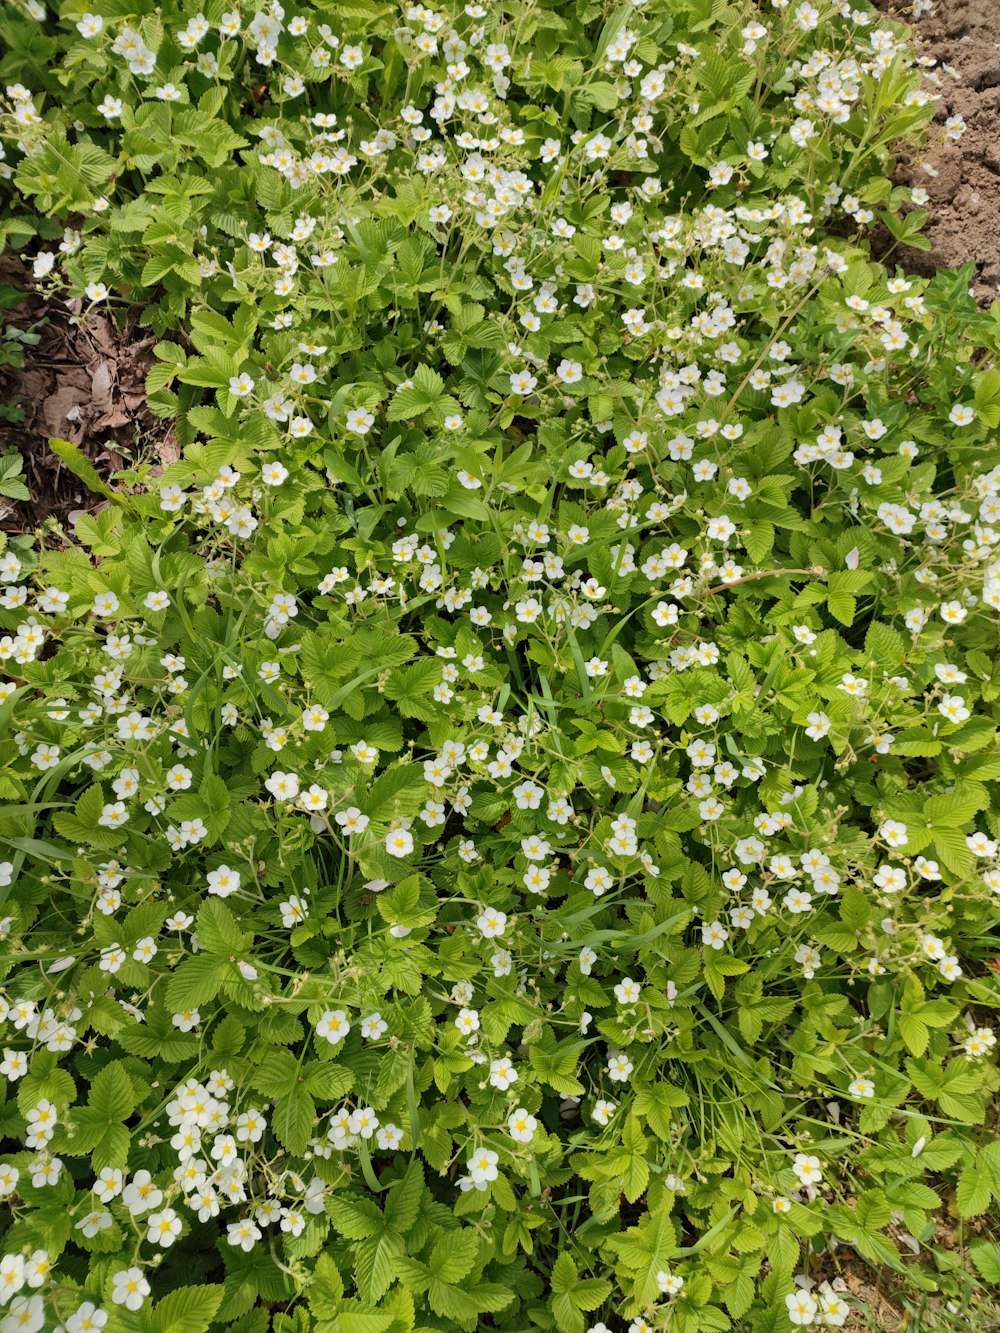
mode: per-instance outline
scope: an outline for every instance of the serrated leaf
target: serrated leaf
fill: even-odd
[[[395,1279],[395,1262],[405,1253],[402,1239],[394,1232],[384,1232],[367,1238],[355,1246],[355,1276],[361,1298],[374,1303],[380,1301]]]
[[[140,1317],[142,1333],[207,1333],[223,1298],[223,1287],[219,1285],[203,1285],[178,1288],[170,1292],[154,1305],[145,1304]]]
[[[1000,1245],[987,1240],[981,1240],[972,1243],[969,1248],[970,1255],[977,1270],[984,1280],[996,1286],[1000,1286]]]
[[[350,1240],[363,1240],[381,1233],[385,1227],[385,1221],[381,1212],[375,1204],[369,1200],[338,1192],[330,1197],[328,1204],[328,1211],[334,1227],[340,1235]]]
[[[419,1158],[415,1158],[409,1165],[402,1181],[391,1188],[386,1198],[385,1207],[385,1224],[404,1236],[415,1224],[424,1190],[424,1173],[422,1164]]]
[[[452,1231],[437,1242],[432,1251],[428,1266],[434,1277],[443,1283],[454,1283],[459,1281],[472,1271],[478,1256],[479,1242],[475,1232],[468,1228],[464,1228],[459,1231]]]
[[[277,1101],[272,1118],[272,1127],[280,1142],[291,1152],[297,1154],[304,1152],[317,1127],[317,1118],[315,1104],[308,1090],[299,1084]]]
[[[676,1118],[670,1113],[689,1104],[688,1094],[664,1081],[659,1081],[649,1087],[637,1089],[635,1104],[635,1111],[644,1117],[651,1130],[662,1140],[670,1141]]]
[[[960,1217],[966,1218],[980,1215],[988,1210],[994,1195],[993,1183],[989,1173],[983,1169],[983,1165],[977,1157],[976,1161],[969,1163],[960,1174],[956,1190],[956,1210]]]
[[[215,997],[220,988],[227,965],[216,956],[199,954],[183,961],[167,982],[167,1002],[173,1012],[179,1013],[195,1009]]]

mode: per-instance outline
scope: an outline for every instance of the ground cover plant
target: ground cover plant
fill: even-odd
[[[5,14],[0,73],[6,244],[40,292],[156,334],[147,403],[184,452],[164,470],[140,451],[110,480],[66,440],[51,447],[95,495],[72,529],[9,539],[0,557],[0,1018],[0,1332],[393,1333],[486,1329],[605,1333],[869,1326],[877,1289],[909,1328],[986,1329],[997,1316],[996,928],[1000,913],[1000,667],[999,321],[968,297],[969,272],[917,279],[894,267],[893,244],[921,245],[925,191],[891,185],[892,148],[962,134],[960,118],[929,130],[936,95],[902,28],[859,4],[654,0],[623,6],[512,0],[435,9],[362,0],[296,6],[31,0]]]

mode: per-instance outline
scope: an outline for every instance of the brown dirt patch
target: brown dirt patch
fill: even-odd
[[[929,71],[940,95],[927,150],[901,162],[896,173],[897,182],[928,190],[930,217],[925,233],[933,246],[927,253],[902,247],[893,252],[907,269],[926,276],[973,261],[977,268],[971,291],[982,306],[1000,297],[1000,0],[938,0],[929,8],[909,0],[880,0],[879,9],[913,26],[920,54],[938,61]],[[968,128],[958,143],[944,142],[944,121],[960,113]],[[939,173],[932,177],[922,169],[926,162]]]
[[[19,405],[25,415],[22,423],[0,422],[0,448],[17,448],[24,459],[24,478],[32,499],[19,504],[0,497],[0,528],[9,533],[28,532],[50,519],[64,525],[76,510],[98,508],[101,504],[49,449],[48,439],[59,436],[79,446],[104,478],[142,458],[166,464],[180,456],[168,424],[152,416],[145,404],[145,378],[153,362],[153,335],[140,330],[133,314],[120,326],[111,311],[93,310],[83,316],[80,301],[47,300],[31,289],[22,262],[8,256],[0,265],[0,285],[22,291],[20,303],[3,314],[3,324],[24,330],[33,328],[40,337],[36,345],[25,347],[23,367],[0,366],[0,402]]]

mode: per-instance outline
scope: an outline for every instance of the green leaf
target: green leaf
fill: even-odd
[[[827,606],[832,616],[846,626],[852,626],[856,612],[856,594],[866,587],[873,577],[869,572],[847,570],[831,572],[827,580]]]
[[[648,1213],[640,1224],[609,1238],[608,1245],[619,1255],[619,1263],[631,1287],[633,1297],[639,1306],[651,1304],[658,1300],[659,1289],[656,1279],[657,1273],[668,1268],[676,1247],[675,1233],[666,1207],[662,1203],[654,1213]]]
[[[855,1207],[855,1213],[858,1224],[864,1232],[878,1231],[887,1226],[891,1218],[892,1210],[881,1190],[870,1190],[861,1195]]]
[[[551,1296],[549,1304],[557,1327],[562,1333],[582,1333],[587,1321],[581,1311],[595,1309],[599,1306],[611,1291],[611,1283],[590,1278],[589,1282],[579,1282],[569,1293]]]
[[[977,1216],[985,1212],[989,1207],[993,1196],[989,1180],[981,1176],[975,1164],[970,1164],[961,1172],[956,1191],[956,1209],[959,1216],[965,1218]]]
[[[976,1156],[975,1160],[967,1164],[959,1176],[956,1192],[956,1210],[962,1218],[977,1216],[988,1211],[994,1195],[1000,1196],[1000,1172],[995,1178],[991,1171],[988,1159],[982,1150]]]
[[[385,1228],[385,1220],[381,1212],[375,1204],[369,1200],[338,1192],[328,1200],[328,1211],[335,1228],[340,1235],[350,1240],[363,1240],[381,1233]]]
[[[122,1064],[118,1062],[105,1066],[93,1080],[87,1105],[76,1109],[73,1115],[73,1134],[64,1150],[69,1153],[90,1153],[92,1165],[96,1172],[108,1167],[122,1168],[126,1164],[129,1144],[129,1135],[122,1122],[129,1118],[136,1106],[136,1097],[132,1083]]]
[[[272,1127],[280,1142],[293,1154],[302,1154],[317,1129],[317,1115],[314,1101],[306,1087],[300,1085],[295,1087],[276,1102],[272,1120]]]
[[[370,818],[388,821],[395,814],[407,816],[414,814],[424,800],[426,789],[422,768],[416,764],[403,762],[391,766],[382,772],[371,785],[365,796],[365,811]],[[402,684],[405,677],[399,675],[398,693],[390,697],[401,698],[410,687]],[[429,674],[433,677],[427,695],[440,678],[440,665],[434,664],[435,669]]]
[[[689,1102],[688,1094],[665,1081],[659,1081],[649,1087],[636,1089],[635,1108],[637,1113],[645,1118],[651,1130],[662,1140],[670,1141],[676,1119],[670,1112],[685,1107]]]
[[[147,1305],[142,1308],[140,1324],[143,1333],[208,1333],[214,1317],[222,1301],[223,1289],[221,1285],[202,1285],[176,1288],[153,1306]]]
[[[391,1188],[385,1200],[385,1224],[403,1236],[415,1225],[424,1191],[424,1171],[420,1158],[414,1158],[410,1163],[401,1182]]]
[[[125,503],[123,498],[104,482],[93,465],[79,447],[66,440],[53,436],[48,442],[50,449],[66,465],[69,470],[93,492],[102,496],[118,506]]]
[[[324,1101],[334,1101],[344,1096],[354,1085],[354,1076],[350,1069],[327,1061],[320,1061],[308,1065],[304,1072],[304,1081],[310,1093]]]
[[[461,1230],[450,1232],[439,1240],[432,1251],[428,1266],[433,1276],[443,1283],[454,1283],[459,1281],[472,1271],[478,1256],[479,1242],[475,1232],[467,1227]]]
[[[725,992],[727,978],[741,976],[749,970],[750,963],[715,950],[705,949],[704,969],[705,978],[716,1000],[721,1000]]]
[[[230,792],[226,784],[219,776],[211,775],[205,778],[199,790],[199,797],[203,804],[205,812],[202,816],[208,829],[209,840],[213,841],[219,838],[224,831],[229,821]]]
[[[621,1190],[630,1203],[636,1202],[644,1192],[649,1180],[649,1166],[646,1156],[647,1144],[639,1122],[635,1117],[631,1117],[626,1123],[623,1137]]]
[[[318,1318],[332,1319],[336,1317],[339,1303],[344,1294],[343,1281],[335,1262],[328,1252],[323,1251],[318,1256],[312,1278],[307,1291],[307,1298],[311,1312]]]
[[[136,1098],[133,1086],[122,1063],[116,1062],[105,1066],[92,1081],[88,1102],[89,1107],[107,1122],[124,1121],[132,1114],[136,1105]]]
[[[582,1333],[586,1323],[581,1312],[597,1309],[611,1293],[611,1282],[594,1278],[581,1280],[575,1264],[570,1256],[564,1252],[557,1256],[551,1275],[551,1295],[549,1305],[560,1333]]]
[[[391,1313],[378,1310],[367,1303],[346,1299],[340,1302],[337,1313],[337,1319],[339,1326],[339,1333],[384,1333],[394,1322]]]
[[[394,1232],[386,1232],[366,1238],[355,1247],[355,1275],[359,1292],[363,1299],[374,1303],[378,1302],[396,1279],[396,1262],[405,1252],[402,1239]]]
[[[591,102],[601,110],[606,112],[614,110],[619,100],[617,91],[614,85],[609,82],[599,81],[574,89],[574,95],[579,98]]]
[[[397,391],[390,403],[386,414],[388,421],[393,422],[415,418],[436,407],[442,401],[444,394],[444,383],[439,374],[425,365],[419,365],[411,377],[413,381],[413,386]]]
[[[868,924],[871,918],[871,911],[867,898],[856,886],[849,884],[844,887],[840,902],[839,912],[842,922],[851,929],[857,931],[863,930]]]
[[[203,950],[229,958],[243,951],[249,939],[238,927],[230,909],[219,898],[213,897],[204,901],[197,914],[197,934]]]
[[[251,1069],[249,1075],[252,1086],[267,1095],[276,1098],[287,1094],[297,1082],[299,1071],[299,1063],[290,1051],[281,1049],[267,1051]]]
[[[898,1024],[900,1033],[910,1053],[919,1057],[925,1053],[929,1042],[929,1030],[927,1026],[918,1015],[904,1013],[899,1015]]]
[[[985,1281],[995,1286],[1000,1286],[1000,1245],[987,1240],[981,1240],[972,1243],[969,1248],[970,1255],[977,1270]]]
[[[212,954],[198,954],[182,962],[167,983],[167,1001],[172,1010],[178,1013],[194,1009],[214,998],[220,989],[227,964]]]

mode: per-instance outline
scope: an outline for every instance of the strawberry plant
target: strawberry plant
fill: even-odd
[[[968,297],[968,271],[919,279],[895,264],[895,246],[922,244],[923,192],[892,185],[892,151],[926,144],[937,95],[902,28],[859,3],[728,0],[420,5],[108,0],[27,2],[11,15],[0,67],[5,242],[43,296],[139,323],[156,337],[146,401],[183,449],[166,467],[142,455],[108,479],[69,441],[50,446],[94,495],[72,528],[6,540],[0,556],[0,1196],[0,1333],[400,1333],[489,1329],[589,1333],[861,1327],[872,1269],[904,1317],[945,1301],[950,1328],[990,1326],[1000,1251],[987,1228],[1000,1185],[995,1126],[999,872],[1000,324]]]

